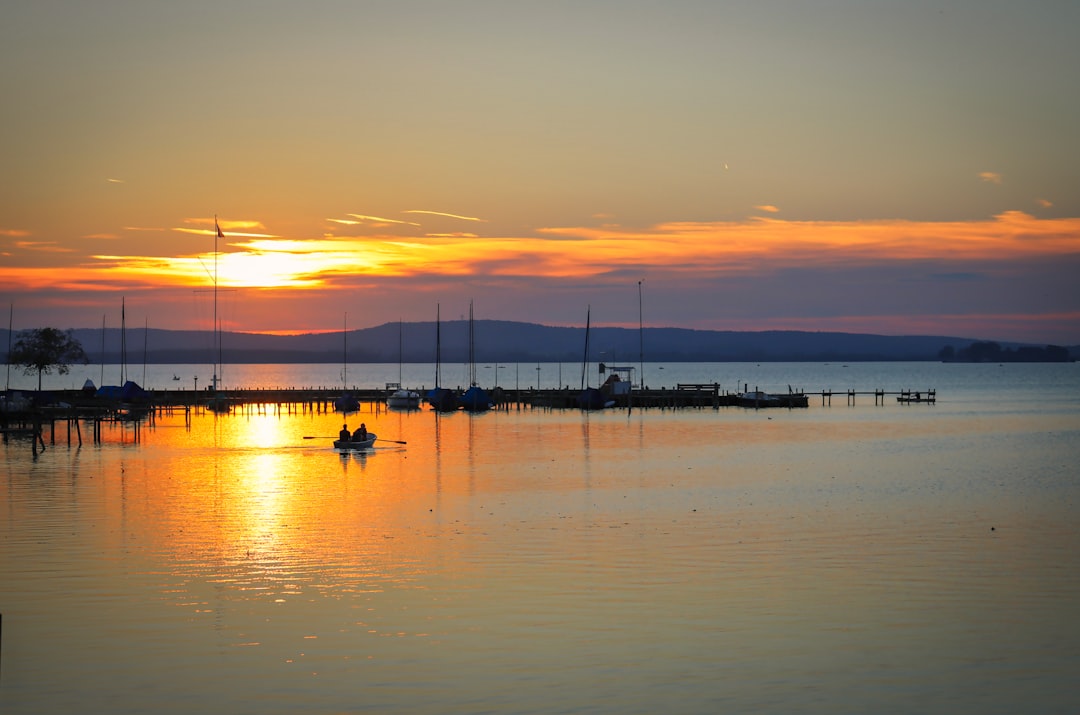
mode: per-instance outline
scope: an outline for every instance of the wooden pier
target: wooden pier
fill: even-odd
[[[901,404],[920,403],[927,403],[932,404],[936,403],[936,389],[932,389],[924,391],[914,391],[910,390],[892,391],[879,390],[869,391],[861,391],[849,390],[842,392],[836,392],[829,390],[821,390],[822,406],[830,406],[834,395],[845,395],[847,405],[853,406],[857,396],[874,396],[874,405],[885,405],[887,397],[897,397],[896,401]]]
[[[90,441],[101,443],[103,426],[119,425],[132,442],[139,442],[142,424],[153,424],[159,415],[181,412],[189,419],[192,415],[210,412],[211,392],[189,390],[152,391],[148,400],[139,404],[122,403],[86,395],[81,391],[53,391],[54,406],[36,407],[17,412],[0,412],[0,434],[6,443],[10,437],[30,438],[35,453],[46,448],[46,434],[50,444],[55,445],[59,439],[70,445],[83,443],[83,424],[87,425]],[[771,394],[743,389],[742,393],[723,390],[718,382],[701,384],[678,384],[675,388],[639,389],[614,397],[614,409],[718,409],[722,407],[765,408],[806,408],[812,397],[820,396],[822,406],[831,406],[833,397],[843,397],[847,406],[855,406],[857,398],[873,397],[874,405],[883,407],[892,397],[899,405],[936,404],[936,390],[865,391],[849,390],[794,391]],[[230,389],[216,399],[226,401],[230,412],[241,414],[319,414],[335,412],[335,401],[343,394],[340,388]],[[555,409],[577,409],[580,390],[565,387],[560,389],[539,389],[507,390],[497,387],[490,391],[495,410]],[[356,389],[348,391],[360,404],[360,412],[380,413],[391,411],[386,405],[386,389]]]

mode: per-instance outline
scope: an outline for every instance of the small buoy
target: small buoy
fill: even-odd
[[[993,531],[995,531],[995,527],[992,526],[990,530]]]

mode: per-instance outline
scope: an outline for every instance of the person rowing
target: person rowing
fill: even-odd
[[[366,424],[362,423],[358,429],[353,433],[352,437],[352,441],[357,442],[365,442],[368,438],[368,434]]]

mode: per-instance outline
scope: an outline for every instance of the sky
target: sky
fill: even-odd
[[[1067,345],[1080,345],[1080,7],[1071,0],[896,0],[543,0],[351,0],[260,1],[17,0],[5,4],[0,29],[0,289],[14,328],[121,325],[162,329],[213,329],[215,282],[222,329],[274,333],[322,332],[465,316],[472,301],[477,318],[568,325],[613,325],[729,330],[795,330],[943,336]]]

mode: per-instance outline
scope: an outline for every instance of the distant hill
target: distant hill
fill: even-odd
[[[832,332],[772,331],[751,332],[708,331],[673,328],[630,329],[598,327],[589,332],[589,355],[591,362],[635,363],[643,351],[648,362],[887,361],[961,360],[972,354],[984,359],[990,354],[979,350],[980,340],[940,336],[889,336]],[[399,360],[399,323],[349,331],[344,340],[341,332],[285,336],[245,333],[224,333],[222,340],[222,360],[227,363],[342,363],[346,344],[350,363],[380,362],[393,364]],[[547,326],[511,321],[479,320],[474,323],[475,353],[477,362],[577,362],[583,359],[586,329]],[[215,362],[213,336],[211,332],[132,328],[126,331],[125,341],[128,364],[151,363],[197,364]],[[436,324],[432,322],[403,323],[400,342],[403,362],[434,362],[436,349]],[[117,363],[121,361],[121,330],[75,329],[74,333],[93,362]],[[441,323],[441,356],[444,364],[468,361],[468,321],[458,320]],[[1041,354],[1075,360],[1080,348],[1044,350],[1048,346],[1001,342],[993,358],[1006,362],[1010,355],[1032,358]],[[0,330],[0,349],[7,350],[8,330]]]

